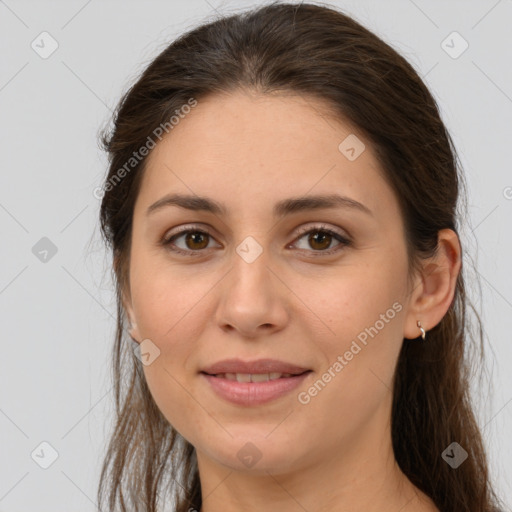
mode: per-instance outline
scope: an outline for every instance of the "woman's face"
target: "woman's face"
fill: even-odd
[[[403,225],[396,198],[380,174],[376,158],[368,142],[351,127],[324,115],[319,101],[295,96],[250,96],[241,92],[202,100],[153,148],[134,211],[130,269],[130,298],[126,305],[136,325],[132,332],[145,352],[145,377],[155,401],[167,420],[196,448],[200,463],[215,463],[241,470],[284,472],[354,451],[371,458],[387,434],[393,373],[406,330],[417,322],[408,311],[407,264]],[[296,387],[281,395],[258,403],[249,383],[242,383],[237,403],[219,394],[202,371],[213,364],[232,357],[251,362],[270,358],[310,370],[305,376],[288,378]],[[287,201],[338,194],[364,206],[335,202],[329,207],[312,208]],[[150,206],[170,194],[192,197],[188,208],[169,203],[148,213]],[[200,196],[221,206],[224,212],[192,209]]]

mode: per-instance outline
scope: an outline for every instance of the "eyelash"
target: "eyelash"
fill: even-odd
[[[304,235],[311,233],[326,233],[334,237],[340,243],[335,248],[327,250],[311,250],[315,255],[314,257],[326,255],[327,256],[339,251],[341,248],[351,246],[352,241],[337,232],[322,225],[318,225],[318,226],[306,227],[299,230],[296,240],[297,241],[304,237]],[[183,226],[178,232],[169,237],[165,238],[160,243],[169,250],[175,253],[193,257],[206,250],[205,249],[193,250],[184,250],[176,247],[173,242],[182,236],[191,233],[197,233],[208,236],[213,238],[213,235],[207,231],[193,226]],[[298,249],[303,251],[307,249]]]

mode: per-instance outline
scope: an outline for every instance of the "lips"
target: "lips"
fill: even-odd
[[[208,366],[202,369],[201,373],[212,375],[231,374],[268,374],[275,373],[295,375],[299,375],[311,370],[310,369],[286,362],[274,359],[261,359],[250,362],[235,358],[223,360]]]
[[[251,381],[246,381],[233,380],[223,377],[215,376],[202,372],[200,374],[200,378],[204,380],[217,397],[236,406],[250,407],[261,406],[271,402],[280,398],[284,399],[286,395],[289,395],[307,379],[311,371],[307,371],[299,375],[278,378],[274,380],[262,381],[253,381],[251,373]],[[245,377],[250,374],[235,374],[241,375]]]

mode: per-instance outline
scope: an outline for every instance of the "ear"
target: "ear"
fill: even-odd
[[[131,298],[131,294],[129,288],[129,284],[122,279],[121,282],[121,286],[123,290],[121,294],[122,305],[129,323],[130,324],[128,330],[130,337],[135,341],[140,343],[141,339],[132,305]],[[117,275],[122,275],[121,263],[121,259],[118,253],[115,253],[113,260],[113,266]],[[128,290],[124,289],[125,286],[127,286]]]
[[[414,339],[422,335],[417,323],[418,319],[426,332],[435,327],[443,318],[451,305],[455,292],[456,280],[461,268],[461,249],[459,239],[456,233],[450,229],[439,230],[437,254],[424,262],[422,273],[417,278],[408,303],[407,314],[404,326],[404,338]]]
[[[127,319],[130,324],[128,330],[130,337],[135,341],[139,343],[141,339],[139,330],[137,324],[136,319],[130,299],[127,299],[123,294],[123,306],[126,313]]]

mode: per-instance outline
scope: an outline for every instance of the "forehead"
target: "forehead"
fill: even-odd
[[[191,112],[185,115],[150,153],[145,174],[137,202],[145,208],[168,193],[194,194],[217,198],[233,212],[255,211],[264,205],[269,205],[266,210],[285,198],[316,194],[325,195],[335,193],[353,198],[377,213],[384,207],[393,207],[394,200],[393,193],[384,180],[369,142],[356,129],[329,113],[328,105],[313,97],[281,94],[269,96],[238,92],[233,94],[214,95],[198,102]]]

